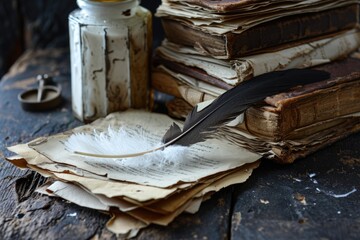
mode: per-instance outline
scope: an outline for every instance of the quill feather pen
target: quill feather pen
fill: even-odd
[[[324,80],[329,78],[330,74],[324,71],[307,69],[289,69],[291,70],[280,71],[268,73],[255,77],[229,90],[220,96],[204,109],[198,112],[196,106],[187,117],[182,131],[179,126],[174,123],[166,133],[163,138],[163,142],[166,143],[188,146],[198,142],[205,141],[218,126],[224,123],[232,120],[248,108],[270,96],[286,91],[296,86],[309,84],[315,82]]]
[[[208,106],[200,111],[195,107],[186,119],[182,130],[176,123],[173,123],[163,137],[161,146],[150,150],[137,153],[118,155],[110,155],[96,154],[74,151],[77,154],[94,157],[109,158],[121,158],[134,157],[160,150],[171,145],[176,145],[189,146],[198,142],[202,142],[211,137],[218,127],[227,122],[232,120],[242,113],[248,108],[257,103],[264,100],[267,96],[271,96],[283,92],[300,85],[304,85],[324,80],[329,78],[330,74],[324,71],[307,69],[289,69],[291,70],[280,71],[268,73],[255,77],[231,89],[221,95]]]

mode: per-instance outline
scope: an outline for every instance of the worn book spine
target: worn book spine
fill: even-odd
[[[174,61],[169,60],[162,56],[158,53],[156,53],[153,62],[155,66],[162,65],[169,69],[169,70],[189,76],[210,84],[223,89],[228,90],[232,88],[233,87],[222,80],[215,77],[211,76],[208,74],[203,70],[199,68],[187,66],[181,63]]]
[[[256,152],[276,162],[284,164],[292,163],[297,159],[308,155],[339,140],[359,131],[360,129],[360,113],[349,115],[349,116],[332,119],[313,124],[313,125],[294,130],[286,139],[273,140],[263,136],[256,136],[247,131],[245,124],[235,127],[237,128],[227,127],[228,131],[223,132],[225,138],[231,139],[234,143],[251,151]],[[176,98],[166,104],[169,115],[176,118],[185,119],[188,114],[192,109],[191,105],[181,98]]]
[[[192,106],[194,106],[199,103],[204,101],[213,100],[215,96],[197,90],[187,85],[181,83],[173,77],[167,73],[160,70],[154,70],[152,73],[152,87],[156,90],[170,95],[178,98],[182,98]]]
[[[275,146],[270,144],[271,149],[269,153],[268,157],[274,161],[282,164],[286,164],[293,163],[295,160],[306,156],[317,151],[318,150],[327,146],[350,135],[356,133],[360,131],[360,117],[355,117],[353,118],[347,118],[339,124],[333,127],[320,131],[319,133],[309,137],[312,142],[296,148],[292,144],[286,143],[281,146],[279,145]],[[315,135],[322,135],[323,137],[316,138],[318,137]]]
[[[335,123],[330,120],[348,115],[353,113],[360,112],[360,104],[357,103],[360,99],[360,72],[351,73],[355,69],[359,69],[360,61],[356,59],[348,59],[343,61],[321,66],[320,69],[327,70],[332,73],[333,79],[305,86],[286,93],[284,93],[269,97],[265,100],[266,104],[252,107],[247,110],[245,114],[245,123],[240,127],[257,136],[273,141],[277,141],[285,139],[298,139],[326,128],[330,127]],[[190,106],[194,106],[200,102],[212,99],[215,97],[181,83],[174,77],[165,72],[155,71],[153,75],[152,87],[160,91],[185,100]]]
[[[229,59],[241,57],[257,53],[279,50],[284,43],[288,47],[292,47],[304,42],[323,38],[334,33],[357,27],[359,24],[359,4],[351,5],[320,12],[296,15],[277,19],[252,28],[240,34],[230,33],[222,35],[218,35],[207,33],[189,25],[165,18],[162,21],[166,37],[172,42],[193,47],[202,52],[212,56]]]
[[[360,112],[360,104],[358,104],[360,97],[360,72],[355,72],[347,76],[335,79],[335,80],[326,81],[316,85],[309,85],[294,91],[277,95],[266,99],[267,105],[260,107],[254,107],[247,110],[245,115],[246,127],[248,131],[255,135],[266,137],[273,140],[287,139],[292,134],[294,130],[314,124],[323,121],[358,112]],[[312,130],[320,129],[321,125],[317,128]]]

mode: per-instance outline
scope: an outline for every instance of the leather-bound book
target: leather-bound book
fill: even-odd
[[[334,36],[316,40],[293,47],[285,48],[281,50],[248,56],[231,60],[217,59],[210,56],[205,56],[194,48],[176,44],[166,40],[156,50],[156,56],[154,64],[161,64],[174,71],[185,74],[225,89],[227,89],[251,78],[269,72],[283,70],[293,68],[305,68],[312,67],[331,62],[345,57],[359,48],[360,44],[360,30],[352,29]]]
[[[290,163],[296,159],[307,155],[342,138],[360,130],[360,59],[349,58],[320,66],[316,68],[331,72],[331,79],[317,83],[299,87],[288,92],[266,98],[264,102],[248,109],[245,113],[243,123],[234,128],[228,128],[227,135],[239,145],[262,154],[267,157],[282,163]],[[153,82],[158,82],[154,87],[161,84],[157,81],[167,75],[166,81],[172,86],[167,93],[176,96],[176,101],[168,103],[169,113],[177,117],[184,117],[194,104],[199,102],[214,98],[211,94],[203,92],[198,87],[188,85],[176,79],[176,75],[172,75],[163,68],[158,68],[153,74]]]
[[[271,51],[275,51],[331,36],[348,29],[354,28],[358,26],[359,7],[358,3],[346,6],[318,12],[314,12],[303,14],[299,14],[277,18],[274,20],[257,25],[243,32],[239,33],[231,31],[222,34],[212,33],[190,23],[178,20],[177,18],[163,17],[162,22],[166,37],[172,42],[183,45],[192,47],[206,54],[217,58],[226,59],[232,59]]]
[[[248,109],[245,115],[246,129],[253,134],[267,138],[272,141],[277,141],[285,139],[298,139],[326,128],[338,125],[339,118],[345,119],[355,113],[360,113],[360,104],[357,103],[360,101],[360,72],[354,72],[354,73],[317,84],[302,87],[293,91],[269,97],[265,100],[266,104]]]

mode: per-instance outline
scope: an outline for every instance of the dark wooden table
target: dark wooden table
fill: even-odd
[[[137,239],[360,239],[360,134],[356,134],[334,144],[306,158],[285,166],[274,164],[265,160],[246,183],[232,186],[222,190],[203,204],[199,212],[195,215],[183,214],[167,227],[151,226],[140,232]],[[73,117],[71,110],[69,60],[68,51],[52,50],[28,52],[18,61],[0,83],[0,239],[116,239],[115,235],[105,229],[105,224],[109,217],[97,211],[86,209],[56,198],[52,198],[35,193],[35,189],[46,180],[40,175],[31,171],[19,170],[3,159],[11,154],[5,148],[18,143],[24,143],[36,137],[53,134],[73,128],[82,124]],[[34,76],[45,73],[53,75],[56,82],[63,86],[63,104],[53,111],[34,113],[22,111],[17,95],[23,90],[36,85]],[[347,196],[340,196],[353,190],[356,191]]]

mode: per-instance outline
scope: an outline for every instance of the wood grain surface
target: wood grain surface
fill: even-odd
[[[136,239],[357,239],[360,235],[360,213],[359,209],[360,195],[360,134],[355,134],[291,165],[278,165],[265,160],[245,184],[236,185],[222,190],[204,203],[197,215],[183,214],[167,227],[152,226],[140,232]],[[24,143],[36,137],[53,134],[73,128],[82,124],[73,117],[71,110],[69,56],[67,50],[55,49],[47,50],[26,52],[17,62],[0,83],[0,233],[1,239],[116,239],[115,235],[104,228],[109,216],[93,210],[86,209],[56,198],[52,198],[35,193],[35,189],[45,182],[44,178],[31,171],[17,169],[3,159],[11,154],[5,148],[18,143]],[[55,77],[54,81],[62,85],[63,104],[52,111],[34,113],[22,111],[17,95],[22,91],[37,84],[34,77],[45,72]],[[346,197],[336,198],[340,194],[348,193],[354,189],[358,190]]]
[[[66,47],[67,35],[67,14],[75,5],[75,1],[69,0],[57,3],[44,0],[29,1],[21,0],[3,1],[0,12],[2,31],[8,33],[0,41],[0,59],[7,62],[6,68],[0,61],[0,77],[26,48],[47,48],[47,50],[29,51],[25,52],[0,83],[0,239],[118,239],[104,227],[110,217],[97,211],[86,209],[56,198],[52,198],[35,193],[35,189],[47,180],[36,173],[16,168],[3,159],[11,154],[5,148],[18,143],[23,143],[40,136],[53,134],[73,128],[82,124],[73,117],[71,110],[69,58],[67,50],[51,49],[53,47]],[[183,214],[167,227],[152,226],[141,231],[136,239],[358,239],[360,235],[360,212],[358,207],[360,200],[360,134],[355,134],[291,165],[284,166],[264,161],[247,182],[224,189],[202,204],[200,211],[196,215]],[[22,111],[17,95],[23,90],[36,86],[35,75],[49,73],[63,88],[63,104],[52,111],[34,113]],[[154,45],[158,46],[163,37],[159,21],[155,18]],[[154,11],[160,0],[143,1],[144,6]],[[354,189],[358,190],[344,198],[335,198],[336,194],[344,194]]]

